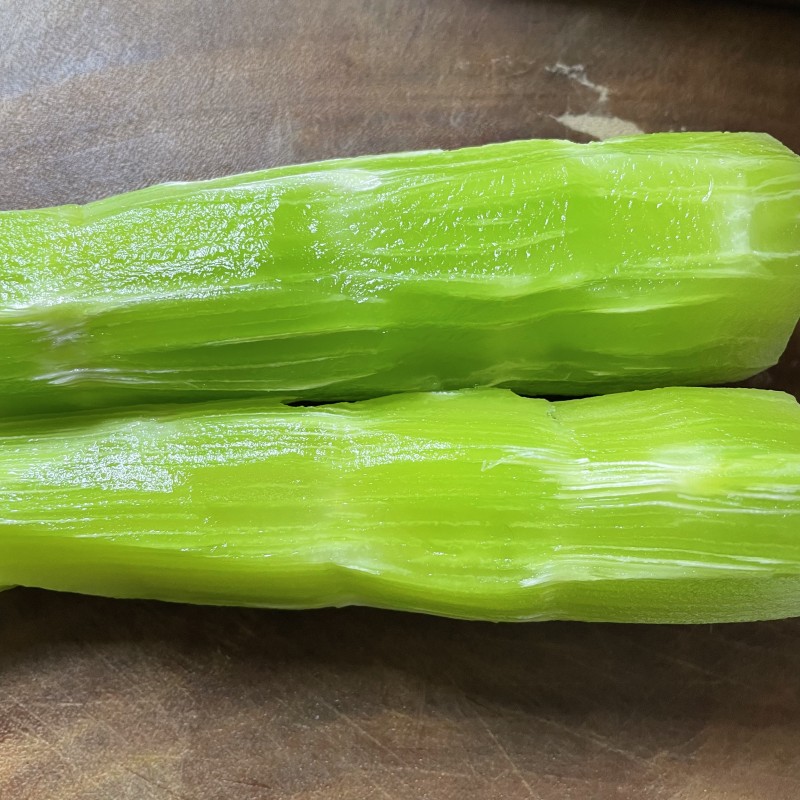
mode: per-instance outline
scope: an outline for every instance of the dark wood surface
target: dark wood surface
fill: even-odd
[[[800,622],[686,627],[543,624],[494,626],[359,609],[289,613],[120,602],[18,589],[0,595],[0,798],[11,800],[272,800],[316,798],[523,798],[794,799],[800,796]],[[389,150],[473,144],[529,136],[588,138],[617,130],[764,129],[800,151],[800,10],[743,3],[484,0],[190,1],[8,0],[0,5],[0,208],[82,201],[164,180],[200,178],[287,162]],[[751,383],[799,392],[797,336],[780,366]]]

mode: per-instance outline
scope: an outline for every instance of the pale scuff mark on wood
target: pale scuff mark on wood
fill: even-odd
[[[600,140],[616,137],[640,134],[644,132],[640,127],[633,122],[618,117],[599,114],[586,113],[578,114],[566,113],[554,118],[561,124],[573,131],[586,134]]]
[[[571,65],[559,62],[546,68],[547,72],[565,77],[595,93],[597,98],[593,108],[581,113],[568,112],[553,118],[571,131],[588,135],[600,140],[616,137],[640,134],[644,132],[637,124],[609,113],[606,107],[613,91],[609,86],[591,81],[587,74],[586,67],[582,64]]]
[[[598,104],[606,104],[612,91],[608,86],[593,82],[588,78],[585,66],[581,64],[572,65],[568,65],[558,61],[556,64],[546,67],[546,71],[554,74],[561,75],[595,92],[598,97]]]

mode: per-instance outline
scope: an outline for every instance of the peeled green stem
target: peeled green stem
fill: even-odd
[[[775,363],[800,313],[800,158],[764,134],[685,133],[648,135],[581,145],[560,141],[522,141],[461,150],[365,157],[283,168],[199,183],[167,184],[81,206],[0,213],[0,411],[7,414],[61,408],[268,394],[279,399],[354,399],[404,391],[500,386],[531,394],[588,394],[672,384],[715,383],[742,379]]]
[[[0,424],[0,585],[17,584],[122,597],[296,608],[358,604],[488,620],[580,619],[632,622],[708,622],[776,618],[800,614],[800,406],[788,395],[753,390],[672,388],[556,403],[519,397],[504,390],[402,395],[350,404],[302,408],[250,401],[11,421]]]

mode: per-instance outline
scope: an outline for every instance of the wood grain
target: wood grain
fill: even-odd
[[[658,800],[787,800],[800,796],[800,627],[797,621],[752,625],[669,627],[557,624],[493,626],[363,610],[287,613],[198,608],[96,599],[19,589],[0,594],[0,798],[18,800],[257,800],[323,798],[639,798]],[[452,147],[531,135],[584,139],[607,130],[764,129],[800,151],[800,10],[743,3],[605,0],[185,0],[118,3],[95,0],[8,0],[0,5],[0,208],[15,208],[83,201],[165,180],[201,178],[276,164],[352,154],[438,146]],[[800,392],[800,338],[797,334],[781,364],[749,383]]]

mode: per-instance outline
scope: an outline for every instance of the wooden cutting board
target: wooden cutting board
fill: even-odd
[[[4,800],[194,800],[552,798],[695,800],[794,799],[800,796],[800,622],[684,627],[541,624],[495,626],[360,609],[299,613],[198,608],[97,599],[18,589],[0,595],[0,797]],[[617,132],[720,128],[766,130],[800,151],[800,10],[742,3],[603,0],[227,0],[141,0],[131,3],[90,0],[8,0],[0,5],[0,209],[77,202],[166,180],[195,179],[289,162],[379,151],[476,144],[519,137],[550,136],[584,140]],[[800,340],[796,337],[781,365],[750,383],[800,392]]]

